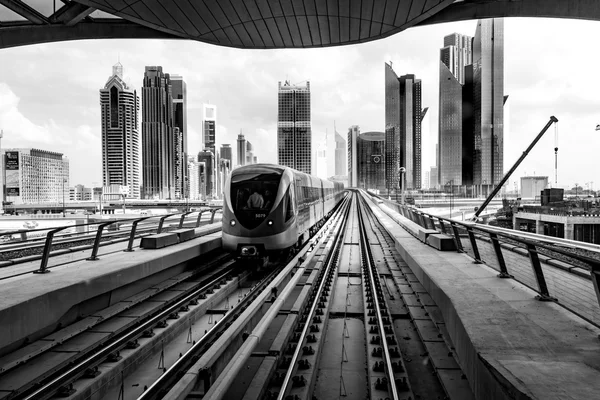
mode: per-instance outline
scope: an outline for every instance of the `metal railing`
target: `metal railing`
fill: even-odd
[[[477,241],[485,241],[491,243],[499,271],[498,278],[512,278],[529,287],[538,293],[536,299],[543,301],[555,301],[596,326],[600,326],[600,246],[586,243],[538,235],[478,224],[473,222],[459,221],[426,213],[419,209],[394,203],[383,199],[385,205],[397,211],[403,216],[416,224],[421,228],[437,230],[452,237],[458,252],[466,253],[462,238],[467,237],[475,263],[484,263],[480,251],[480,245]],[[561,303],[555,293],[550,293],[546,275],[542,266],[540,254],[545,261],[553,259],[570,265],[575,268],[589,272],[589,277],[583,274],[592,281],[597,302],[599,307],[586,316],[577,310],[572,300],[564,298],[565,302]],[[528,284],[525,280],[515,278],[516,272],[511,273],[507,264],[503,250],[517,247],[523,249],[529,259],[535,285]],[[557,287],[564,284],[559,280],[553,278],[553,284]],[[516,269],[515,265],[510,269]]]
[[[51,228],[40,228],[36,229],[11,231],[0,233],[0,237],[18,235],[25,239],[28,234],[35,232],[46,232],[43,251],[41,257],[40,268],[33,273],[44,274],[50,272],[48,268],[48,261],[51,255],[52,247],[57,233],[69,229],[75,229],[83,227],[97,226],[91,254],[86,260],[91,261],[98,260],[98,252],[103,236],[104,228],[117,224],[117,231],[121,225],[131,223],[127,247],[124,251],[129,252],[133,251],[133,243],[136,237],[137,228],[140,222],[153,219],[157,219],[158,223],[156,234],[160,234],[163,230],[164,223],[167,219],[174,217],[178,219],[178,228],[182,229],[187,216],[194,213],[198,213],[195,224],[195,229],[200,226],[201,218],[204,213],[211,213],[210,224],[214,223],[215,215],[218,212],[222,212],[222,208],[212,208],[191,212],[186,212],[174,214],[169,214],[161,216],[149,216],[138,218],[131,218],[106,221],[101,221],[83,224],[62,226]],[[77,234],[70,233],[65,235],[59,236],[64,238],[68,236],[74,241],[82,239],[72,236]],[[27,242],[27,240],[23,240],[11,243]]]

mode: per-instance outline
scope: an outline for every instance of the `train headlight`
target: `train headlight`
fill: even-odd
[[[236,221],[235,220],[231,220],[230,223],[231,226],[235,226],[236,225]]]
[[[269,225],[267,226],[272,226],[273,225],[273,221],[272,220],[268,220],[267,224]]]

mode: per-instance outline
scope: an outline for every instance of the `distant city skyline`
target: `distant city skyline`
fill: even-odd
[[[434,165],[434,144],[437,136],[437,101],[440,39],[452,32],[473,35],[476,20],[457,23],[415,28],[383,40],[360,45],[325,49],[254,51],[218,48],[198,43],[151,40],[102,40],[58,43],[1,50],[5,59],[19,61],[20,68],[10,68],[14,63],[4,63],[0,68],[0,128],[4,130],[3,147],[36,147],[63,152],[71,161],[71,181],[91,186],[101,184],[100,112],[97,94],[99,83],[106,81],[106,70],[116,62],[118,52],[127,72],[123,80],[138,90],[144,65],[160,65],[185,77],[188,84],[188,131],[190,154],[196,154],[201,145],[198,105],[206,101],[220,106],[222,142],[235,145],[235,137],[241,126],[254,142],[263,144],[255,149],[262,162],[275,162],[276,101],[273,97],[273,86],[283,71],[294,82],[309,79],[314,82],[313,143],[321,139],[335,119],[343,131],[353,124],[359,124],[364,131],[383,129],[383,119],[381,61],[392,61],[399,74],[413,72],[424,82],[423,105],[430,106],[430,132],[423,132],[423,167]],[[593,46],[600,35],[600,25],[588,21],[533,19],[505,19],[505,92],[511,96],[511,135],[505,139],[505,171],[523,151],[552,114],[559,118],[559,169],[557,186],[572,186],[577,182],[584,186],[600,182],[599,172],[593,165],[593,151],[600,146],[599,135],[593,128],[599,123],[597,91],[591,89],[600,86],[600,80],[594,70],[595,52],[579,49],[574,43],[574,38],[587,37],[586,46]],[[511,179],[511,183],[526,172],[535,171],[554,177],[553,136],[549,131]],[[200,56],[207,61],[200,68],[185,64]],[[577,73],[571,73],[567,84],[563,76],[573,69],[573,60],[577,60]],[[60,89],[51,77],[61,75]],[[576,169],[572,166],[575,160],[584,164]],[[201,54],[211,52],[210,60]],[[241,93],[239,87],[249,88]],[[62,96],[54,96],[58,89]]]

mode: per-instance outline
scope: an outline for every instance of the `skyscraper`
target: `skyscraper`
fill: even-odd
[[[216,106],[208,104],[203,104],[203,117],[202,128],[203,132],[204,148],[210,150],[216,157],[216,132],[217,110]]]
[[[220,153],[220,158],[223,160],[228,160],[231,167],[232,163],[232,149],[229,144],[224,144],[221,146]]]
[[[245,165],[250,165],[255,163],[254,160],[253,146],[251,142],[248,140],[246,140],[246,158]]]
[[[504,118],[503,112],[504,92],[504,29],[503,19],[492,19],[478,20],[473,47],[473,87],[474,109],[474,139],[473,180],[475,185],[480,185],[484,193],[488,192],[490,188],[499,183],[503,176]]]
[[[356,125],[352,125],[348,130],[348,156],[348,181],[349,187],[358,187],[358,148],[357,139],[360,134],[360,127]]]
[[[140,199],[140,139],[138,127],[140,103],[136,91],[128,87],[123,78],[123,66],[118,62],[113,68],[112,75],[100,91],[102,156],[102,171],[103,187],[114,185],[127,186],[127,197]]]
[[[172,88],[169,74],[164,73],[161,66],[146,66],[145,71],[142,90],[142,164],[143,180],[142,197],[146,199],[175,199],[176,185],[176,163],[175,158],[178,141],[173,131],[173,109]]]
[[[438,133],[438,142],[442,150],[437,161],[439,168],[439,181],[442,186],[455,186],[472,185],[472,156],[467,146],[472,142],[472,134],[466,126],[463,130],[463,120],[468,119],[472,112],[469,90],[472,86],[472,73],[466,66],[472,64],[472,44],[473,38],[465,35],[454,33],[444,37],[444,46],[440,51],[439,126]]]
[[[242,131],[240,130],[240,134],[238,135],[237,142],[237,166],[242,166],[246,165],[246,141],[245,136],[241,133]]]
[[[336,143],[335,152],[335,176],[347,175],[346,164],[347,159],[346,152],[347,152],[346,141],[336,130],[335,132],[335,145]]]
[[[356,136],[357,187],[368,189],[385,190],[385,166],[383,153],[385,149],[385,132],[366,132]]]
[[[173,107],[174,117],[173,121],[174,125],[174,138],[176,142],[175,165],[175,174],[176,198],[184,198],[189,197],[189,183],[187,163],[187,157],[188,151],[187,146],[188,142],[187,137],[187,91],[186,84],[181,75],[170,74],[172,89]]]
[[[278,164],[290,167],[309,174],[311,173],[311,157],[312,153],[311,144],[312,139],[311,126],[310,82],[306,81],[306,86],[301,86],[291,85],[288,80],[283,85],[279,81],[278,94]]]
[[[411,74],[405,75],[398,78],[391,65],[386,63],[385,68],[385,133],[386,137],[385,152],[386,188],[396,190],[399,186],[399,167],[406,167],[405,180],[405,188],[421,189],[421,124],[423,112],[421,108],[421,81]]]
[[[214,198],[216,194],[215,179],[215,160],[214,153],[210,149],[206,149],[198,153],[198,162],[204,163],[204,177],[205,193],[207,198]]]

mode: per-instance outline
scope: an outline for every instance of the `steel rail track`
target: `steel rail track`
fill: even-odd
[[[203,285],[199,288],[194,289],[189,293],[155,315],[149,317],[145,321],[122,332],[110,339],[99,348],[94,349],[81,360],[70,362],[67,367],[54,373],[51,377],[46,378],[46,382],[42,383],[16,395],[13,399],[36,400],[47,399],[53,397],[59,389],[67,385],[85,373],[86,370],[99,364],[109,356],[127,345],[128,342],[134,339],[164,320],[172,313],[178,311],[182,306],[186,305],[197,298],[220,282],[228,276],[235,270],[236,264],[234,261],[226,261],[225,270],[217,274],[217,276],[207,278],[208,282]]]
[[[322,301],[322,297],[326,284],[331,283],[332,275],[335,269],[345,236],[345,232],[352,203],[348,200],[341,222],[339,229],[333,241],[332,247],[328,253],[324,266],[319,274],[320,283],[317,289],[312,292],[311,297],[313,299],[308,312],[303,314],[304,325],[300,334],[296,347],[285,375],[278,395],[276,400],[284,400],[291,389],[292,381],[292,375],[297,369],[298,360],[306,342],[310,327],[319,305]]]
[[[373,258],[369,244],[366,229],[366,216],[363,215],[362,205],[359,200],[357,209],[359,222],[360,247],[363,263],[363,271],[365,271],[373,301],[375,315],[383,352],[384,365],[384,369],[387,376],[388,390],[393,400],[399,400],[399,398],[391,355],[388,346],[388,340],[384,324],[383,317],[384,312],[382,308],[388,309],[385,303],[381,287],[379,274],[371,259]]]
[[[281,265],[271,272],[250,290],[241,302],[240,302],[220,319],[209,331],[166,370],[137,400],[161,399],[180,379],[182,374],[189,370],[199,359],[203,353],[207,351],[216,339],[222,335],[227,329],[242,313],[256,297],[279,273],[282,266]]]

